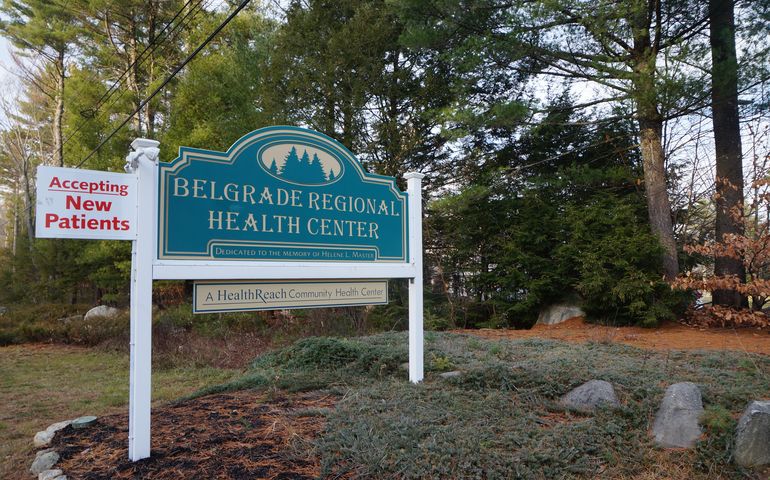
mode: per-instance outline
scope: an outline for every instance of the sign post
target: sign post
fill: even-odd
[[[132,263],[130,293],[130,381],[129,404],[129,459],[135,461],[149,457],[151,448],[151,361],[152,331],[152,288],[153,274],[152,270],[156,241],[157,160],[159,155],[158,141],[145,139],[135,139],[131,145],[134,150],[127,158],[125,170],[137,174],[139,181],[138,201],[136,205],[137,217],[143,219],[137,224],[138,238],[132,242]]]
[[[411,382],[417,383],[423,380],[424,370],[423,282],[422,224],[422,203],[421,182],[425,175],[418,173],[406,173],[407,189],[409,201],[409,226],[410,234],[409,239],[410,263],[413,268],[413,276],[409,280],[409,378]]]

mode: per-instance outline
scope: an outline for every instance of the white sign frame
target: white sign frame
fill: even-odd
[[[130,346],[129,451],[129,460],[136,461],[150,456],[151,440],[151,372],[152,284],[153,280],[266,280],[408,278],[409,282],[409,380],[414,383],[422,382],[424,376],[423,289],[422,212],[421,173],[411,172],[406,174],[408,201],[409,261],[404,263],[330,263],[308,262],[158,260],[158,208],[159,142],[147,139],[135,139],[131,145],[134,151],[126,158],[126,171],[138,175],[138,210],[137,238],[132,243],[132,261],[130,307],[131,336]]]

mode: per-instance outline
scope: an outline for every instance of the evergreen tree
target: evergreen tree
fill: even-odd
[[[297,181],[301,176],[302,165],[297,153],[296,147],[292,146],[292,147],[286,158],[281,170],[280,176],[289,181]]]
[[[269,168],[270,173],[275,174],[273,175],[278,175],[278,170],[275,158],[273,158],[271,164]]]
[[[574,108],[587,108],[621,101],[626,105],[625,118],[635,119],[644,167],[644,183],[651,230],[663,243],[663,271],[668,279],[673,279],[678,271],[677,251],[666,181],[666,158],[663,146],[663,127],[667,119],[690,113],[696,104],[702,109],[704,85],[699,73],[678,59],[684,56],[696,58],[705,51],[704,43],[691,41],[706,27],[704,3],[691,0],[645,0],[578,2],[573,0],[492,2],[484,0],[399,0],[410,25],[407,40],[416,45],[440,51],[451,58],[458,91],[465,96],[447,115],[456,125],[465,125],[462,135],[474,135],[473,150],[494,148],[511,135],[510,123],[522,120],[522,88],[515,83],[535,74],[548,79],[596,82],[605,94]]]
[[[53,141],[53,165],[64,166],[63,137],[63,119],[65,108],[64,102],[66,71],[66,58],[72,49],[80,31],[77,26],[76,19],[71,10],[49,0],[5,0],[0,8],[0,12],[5,17],[0,23],[0,29],[11,41],[14,45],[30,56],[43,58],[51,67],[45,70],[54,80],[38,79],[35,86],[52,99],[55,105],[52,115]]]
[[[171,99],[169,121],[161,141],[165,152],[174,152],[182,145],[223,151],[246,132],[272,124],[292,124],[290,120],[278,116],[270,108],[272,92],[265,91],[264,76],[266,57],[269,51],[275,25],[255,12],[244,10],[223,30],[214,39],[207,50],[187,66],[179,76]],[[214,28],[222,19],[214,14],[204,25],[208,29]]]
[[[431,171],[432,175],[425,179],[424,186],[431,189],[445,181],[454,163],[447,162],[446,139],[438,125],[437,115],[449,104],[454,92],[447,84],[450,67],[442,62],[441,56],[428,52],[405,48],[400,39],[406,29],[393,3],[383,0],[312,0],[289,2],[285,23],[278,30],[269,60],[268,82],[272,90],[269,100],[280,105],[270,105],[273,110],[285,112],[285,121],[291,124],[305,124],[338,140],[362,159],[371,171],[400,178],[408,171]]]
[[[301,167],[298,173],[297,181],[304,183],[311,183],[314,181],[310,174],[310,159],[306,149],[304,150],[300,162]]]
[[[336,178],[334,173],[333,169],[330,168],[330,170],[328,176],[328,181],[331,181],[335,179]]]
[[[738,103],[738,64],[736,55],[734,5],[733,0],[710,0],[709,5],[710,27],[710,39],[712,62],[711,80],[712,118],[714,130],[716,161],[715,198],[716,206],[715,241],[727,243],[724,235],[736,235],[740,236],[744,235],[743,214],[744,189],[741,140]],[[718,277],[726,277],[735,276],[741,284],[746,281],[746,271],[741,258],[735,258],[728,255],[717,255],[714,260],[714,274]],[[746,299],[738,291],[716,289],[712,294],[713,304],[740,308],[747,305]]]
[[[586,126],[583,118],[570,113],[569,100],[563,99],[550,107],[551,113],[538,124],[522,134],[518,142],[503,152],[504,158],[513,157],[530,166],[512,176],[499,166],[500,159],[491,159],[476,175],[475,182],[456,195],[448,196],[429,205],[426,229],[426,257],[448,274],[442,278],[448,296],[467,291],[467,298],[451,298],[448,302],[466,313],[453,319],[460,324],[525,327],[534,323],[540,307],[579,296],[591,318],[610,322],[652,325],[670,316],[678,298],[660,278],[661,246],[649,230],[642,195],[635,181],[641,174],[641,154],[634,138],[634,130],[631,120],[613,123],[595,130]],[[497,320],[490,320],[492,312],[498,312]]]
[[[308,173],[308,177],[310,182],[315,183],[321,183],[325,182],[327,178],[323,168],[323,166],[318,156],[314,153],[312,160],[309,166]]]

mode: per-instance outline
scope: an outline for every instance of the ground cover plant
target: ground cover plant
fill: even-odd
[[[252,391],[256,403],[266,396],[300,396],[312,393],[335,399],[332,407],[315,410],[313,414],[323,417],[325,426],[315,439],[286,440],[288,449],[307,458],[308,450],[318,459],[316,475],[323,478],[671,478],[677,479],[758,478],[757,473],[738,469],[731,461],[732,436],[738,416],[750,400],[770,397],[770,357],[742,352],[655,352],[614,344],[591,342],[579,345],[539,339],[490,341],[473,336],[430,332],[426,334],[426,381],[418,385],[408,384],[402,364],[407,360],[407,339],[405,333],[391,333],[351,339],[321,337],[304,339],[284,348],[257,357],[247,372],[233,381],[204,389],[181,402],[207,401],[207,395]],[[660,450],[653,445],[648,432],[666,386],[679,381],[693,381],[701,387],[706,412],[702,420],[705,433],[694,450]],[[602,409],[591,415],[566,411],[557,403],[560,396],[589,379],[602,379],[613,383],[623,406],[618,410]],[[183,458],[194,464],[197,453],[187,450],[163,457],[178,466]],[[446,380],[437,373],[457,369],[463,374]],[[222,477],[228,478],[223,464]]]

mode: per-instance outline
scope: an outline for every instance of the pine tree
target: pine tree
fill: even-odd
[[[296,181],[300,178],[302,166],[297,153],[296,147],[292,147],[281,170],[280,174],[285,180]]]
[[[273,157],[272,162],[269,168],[269,172],[275,175],[278,175],[278,170],[275,158],[274,159]]]
[[[300,162],[299,177],[298,175],[297,181],[304,183],[313,182],[313,180],[310,174],[310,159],[306,149],[304,150]]]
[[[744,190],[740,118],[738,106],[738,66],[735,42],[735,26],[734,4],[729,0],[709,0],[710,26],[710,42],[712,58],[712,117],[714,133],[716,161],[715,197],[716,207],[715,237],[717,242],[728,243],[725,235],[744,235],[743,217],[739,214],[743,210]],[[735,276],[740,284],[746,282],[746,271],[742,259],[727,255],[715,255],[714,272],[716,277],[726,277]],[[739,289],[717,289],[712,292],[713,304],[740,308],[748,303]]]
[[[64,93],[67,70],[65,58],[71,50],[79,32],[76,19],[70,11],[52,2],[45,0],[27,0],[25,1],[6,1],[0,7],[3,18],[0,22],[0,30],[13,44],[27,55],[40,58],[52,66],[49,71],[52,78],[43,80],[37,79],[35,85],[42,88],[43,92],[53,100],[54,108],[52,115],[53,145],[53,164],[64,167],[63,139]]]
[[[308,179],[313,183],[322,183],[326,181],[326,175],[324,171],[323,166],[317,154],[314,154],[308,170]]]
[[[328,177],[328,181],[331,181],[335,179],[336,178],[334,173],[333,169],[330,169]]]

